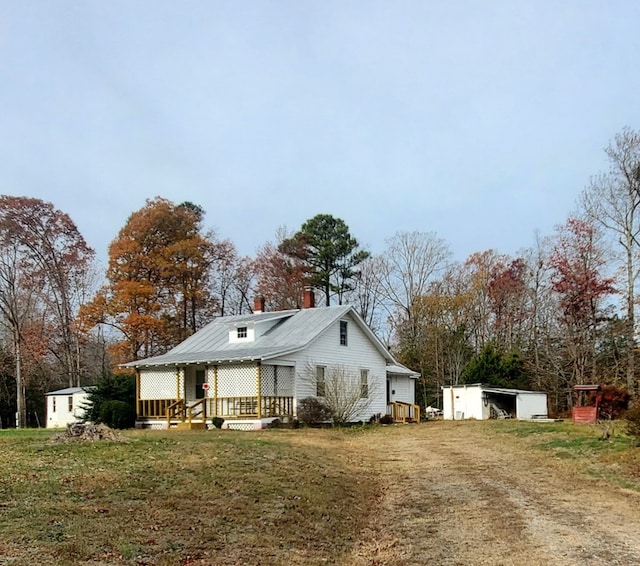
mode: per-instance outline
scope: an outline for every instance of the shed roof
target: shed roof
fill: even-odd
[[[442,386],[442,389],[464,389],[474,387],[479,388],[483,391],[499,394],[509,395],[526,394],[546,394],[545,392],[539,391],[526,390],[518,389],[497,387],[480,383],[476,383],[474,384],[469,384],[446,386]]]
[[[92,387],[69,387],[71,388],[66,388],[54,391],[49,392],[45,394],[46,396],[57,395],[71,395],[79,393],[89,393]]]

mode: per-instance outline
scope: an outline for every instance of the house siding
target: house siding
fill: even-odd
[[[46,421],[46,428],[62,428],[67,426],[67,424],[81,420],[84,416],[85,411],[82,407],[86,405],[88,401],[88,393],[84,392],[56,395],[49,395],[46,397],[47,403],[46,410],[47,414]],[[69,397],[72,397],[72,409],[69,411]]]
[[[397,401],[406,403],[415,404],[415,379],[403,376],[390,376],[390,395],[389,402]]]
[[[351,316],[347,315],[342,319],[348,322],[347,346],[340,345],[340,320],[335,322],[306,349],[286,358],[295,362],[295,384],[294,397],[296,403],[304,398],[316,396],[315,380],[313,374],[316,366],[325,366],[329,372],[331,368],[342,367],[351,374],[356,384],[360,383],[360,369],[369,370],[369,397],[373,399],[369,406],[358,414],[356,420],[367,420],[374,414],[384,414],[386,410],[386,360],[361,329]]]

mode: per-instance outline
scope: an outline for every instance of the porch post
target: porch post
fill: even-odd
[[[259,360],[257,363],[257,416],[260,420],[262,416],[261,403],[261,363]]]
[[[214,416],[218,416],[218,366],[214,364],[213,368],[214,374]]]
[[[140,386],[141,388],[140,379],[140,373],[139,368],[136,367],[135,371],[136,387],[136,413],[137,417],[142,417],[141,405],[140,400]]]
[[[176,399],[178,400],[186,398],[184,394],[184,388],[185,387],[181,388],[181,368],[177,366],[176,369]]]

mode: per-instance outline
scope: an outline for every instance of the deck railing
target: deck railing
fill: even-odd
[[[293,416],[293,397],[265,396],[261,397],[242,396],[234,397],[203,398],[189,405],[182,399],[147,399],[138,401],[138,418],[178,420],[182,422],[196,420],[203,420],[215,416],[227,419],[242,418],[264,418],[287,417]]]
[[[420,422],[420,407],[419,405],[395,401],[390,404],[388,408],[388,413],[393,417],[394,421],[403,423],[410,422]]]

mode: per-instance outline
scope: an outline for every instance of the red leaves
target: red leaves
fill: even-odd
[[[602,250],[599,246],[595,228],[584,220],[569,219],[561,231],[560,236],[550,258],[550,265],[554,271],[552,278],[553,289],[560,295],[560,304],[565,322],[580,323],[592,319],[599,302],[605,296],[616,292],[613,286],[613,279],[603,277],[600,273],[605,263]]]

